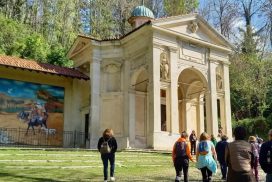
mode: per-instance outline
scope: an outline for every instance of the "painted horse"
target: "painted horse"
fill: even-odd
[[[34,125],[35,127],[39,126],[47,128],[47,123],[48,115],[45,111],[43,114],[43,116],[35,116],[30,118],[30,112],[22,111],[16,116],[20,119],[26,122],[28,122],[28,125],[27,130],[25,134],[27,135],[30,127],[32,128],[34,135],[35,135]]]

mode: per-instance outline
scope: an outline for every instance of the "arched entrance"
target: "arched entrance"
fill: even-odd
[[[138,148],[144,148],[146,147],[147,125],[147,91],[148,75],[147,71],[144,68],[138,75],[136,80],[135,87],[135,147]]]
[[[179,131],[186,131],[190,134],[192,130],[195,130],[198,136],[201,132],[205,131],[205,124],[204,117],[205,119],[204,108],[205,104],[204,103],[205,99],[204,98],[205,94],[207,91],[207,82],[204,76],[197,70],[193,68],[188,68],[183,70],[180,74],[178,78],[178,83],[179,117]]]

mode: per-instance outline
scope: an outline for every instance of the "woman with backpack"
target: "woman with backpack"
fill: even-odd
[[[101,158],[103,163],[104,181],[105,182],[107,182],[108,178],[108,161],[110,161],[110,181],[115,181],[114,173],[115,165],[115,153],[117,149],[117,144],[116,140],[113,136],[113,130],[111,129],[107,129],[103,132],[103,136],[99,139],[97,147],[99,152],[101,153]]]
[[[181,137],[175,142],[172,153],[172,157],[176,172],[176,177],[175,182],[177,182],[181,181],[181,173],[183,169],[184,178],[184,182],[188,182],[188,174],[189,162],[189,158],[193,163],[192,155],[191,157],[190,150],[190,144],[191,143],[187,142],[188,135],[184,130],[181,134]]]
[[[209,135],[205,132],[203,132],[200,136],[200,142],[198,143],[196,156],[197,162],[197,168],[201,170],[203,182],[210,182],[212,177],[212,173],[216,173],[217,169],[217,162],[216,164],[217,157],[214,145],[213,144],[209,139],[210,139]]]

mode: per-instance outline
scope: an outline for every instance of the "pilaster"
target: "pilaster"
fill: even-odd
[[[209,83],[210,95],[209,99],[210,101],[210,109],[209,107],[211,114],[210,120],[211,121],[207,120],[207,126],[210,125],[210,129],[209,134],[214,134],[214,136],[217,136],[218,132],[218,122],[217,105],[217,98],[216,81],[216,71],[217,63],[213,61],[210,60],[209,67]],[[208,130],[208,127],[207,128]]]
[[[224,64],[223,66],[224,82],[223,80],[224,88],[224,96],[225,110],[225,114],[226,124],[225,129],[223,128],[225,131],[227,136],[230,138],[232,137],[232,131],[231,114],[231,109],[230,96],[230,92],[229,75],[229,66],[228,64]]]
[[[198,131],[197,136],[201,136],[200,135],[204,130],[204,107],[203,96],[200,96],[199,100],[198,111],[199,115],[198,116],[198,122],[199,120],[197,131],[197,133]]]
[[[178,75],[177,77],[178,68],[177,64],[178,60],[178,55],[177,53],[178,49],[174,47],[170,47],[170,78],[171,82],[170,89],[170,98],[171,100],[170,105],[171,111],[170,109],[171,123],[171,127],[170,129],[171,133],[179,133],[179,121],[178,116],[179,112],[178,101]]]
[[[149,99],[149,122],[150,130],[152,133],[161,131],[161,124],[160,105],[160,47],[154,44],[153,49],[153,59],[149,59],[149,83],[148,87]]]
[[[129,145],[130,147],[134,147],[135,143],[135,121],[136,117],[135,110],[136,110],[135,105],[135,91],[133,90],[132,89],[129,93],[129,124],[128,128],[129,134]]]
[[[90,116],[91,120],[90,121],[90,132],[91,130],[90,139],[90,147],[92,148],[96,148],[98,138],[102,135],[100,128],[100,78],[101,76],[100,71],[100,67],[101,61],[100,56],[96,55],[94,57],[93,55],[92,61],[90,65],[90,90],[91,94]],[[99,54],[99,52],[95,52],[95,50],[93,51],[98,54]]]

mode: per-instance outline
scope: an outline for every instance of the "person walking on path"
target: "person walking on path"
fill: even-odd
[[[211,137],[211,141],[215,147],[217,145],[217,141],[214,135],[212,133]]]
[[[177,182],[181,181],[181,174],[183,169],[184,178],[184,182],[188,182],[188,174],[189,162],[189,158],[193,163],[193,159],[190,153],[190,142],[189,144],[186,140],[188,139],[188,135],[184,130],[181,134],[181,136],[175,143],[173,147],[172,156],[173,161],[176,172],[176,177],[175,182]]]
[[[269,141],[266,142],[262,144],[260,151],[259,162],[261,167],[266,174],[266,182],[272,182],[272,129],[270,129],[268,134],[269,136]]]
[[[225,159],[228,167],[227,182],[254,182],[256,181],[251,168],[254,158],[251,145],[245,140],[246,138],[246,131],[244,127],[239,126],[234,129],[234,133],[235,141],[232,142],[227,145],[225,152]]]
[[[258,144],[255,136],[250,136],[248,140],[248,141],[251,145],[252,149],[252,152],[254,156],[253,164],[252,165],[252,169],[254,173],[256,181],[258,182],[259,180],[258,168],[259,160],[259,146]]]
[[[205,132],[200,135],[200,142],[198,143],[196,155],[197,163],[197,168],[201,170],[203,182],[210,182],[212,177],[212,173],[216,173],[217,169],[217,162],[216,164],[217,157],[214,145],[213,144],[209,139],[210,139],[209,135]]]
[[[197,137],[194,130],[192,130],[192,133],[191,133],[189,138],[191,146],[191,155],[195,155],[196,153],[196,147]]]
[[[99,139],[97,147],[99,152],[101,153],[101,157],[103,164],[104,182],[107,182],[108,180],[108,161],[110,161],[110,181],[115,181],[114,173],[115,167],[115,153],[117,150],[117,144],[116,140],[113,135],[113,130],[111,129],[107,129],[103,132],[103,136]]]
[[[226,180],[227,170],[227,165],[225,159],[225,150],[228,143],[228,141],[227,143],[228,137],[226,135],[222,135],[221,137],[221,141],[218,142],[215,148],[216,149],[217,157],[218,160],[220,165],[222,175],[222,179],[225,180]]]

